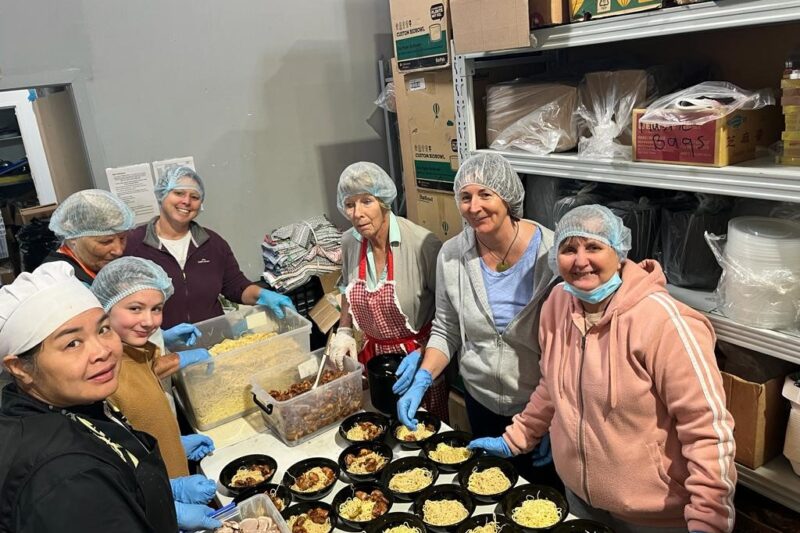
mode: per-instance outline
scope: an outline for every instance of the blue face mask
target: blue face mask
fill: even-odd
[[[619,273],[615,273],[608,281],[590,291],[584,291],[576,288],[565,282],[564,286],[564,290],[582,301],[591,304],[596,304],[601,302],[611,295],[619,288],[622,283]]]

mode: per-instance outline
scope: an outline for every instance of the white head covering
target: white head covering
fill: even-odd
[[[43,264],[31,273],[22,273],[12,284],[0,287],[0,358],[9,355],[19,355],[39,344],[64,323],[85,311],[95,308],[102,308],[98,300],[88,288],[74,276],[74,268],[65,262],[58,261]]]

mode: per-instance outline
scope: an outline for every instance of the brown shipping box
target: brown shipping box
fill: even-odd
[[[462,218],[456,204],[453,193],[422,191],[417,191],[416,198],[417,223],[431,231],[443,242],[458,234],[463,229]]]
[[[659,8],[662,6],[662,0],[570,0],[570,14],[572,22],[618,15]]]
[[[458,54],[502,50],[531,46],[530,34],[531,28],[559,25],[568,21],[568,0],[451,0],[451,13],[455,50]]]
[[[20,208],[19,213],[23,224],[29,224],[33,219],[49,218],[56,208],[58,204],[54,203],[27,208],[21,209]]]
[[[410,190],[412,185],[419,188],[451,192],[454,179],[459,165],[458,158],[456,136],[454,96],[451,70],[443,70],[413,73],[402,75],[395,71],[395,85],[396,105],[406,190]],[[408,192],[408,197],[413,199],[413,193]]]
[[[646,110],[636,109],[633,114],[633,128],[634,132],[633,145],[634,160],[641,161],[721,167],[749,160],[756,157],[756,147],[769,145],[779,138],[781,124],[774,118],[774,108],[769,107],[756,110],[739,110],[717,120],[700,125],[669,125],[642,123],[639,120]]]
[[[390,0],[391,21],[396,60],[400,71],[405,72],[443,68],[450,65],[450,44],[451,34],[449,6],[449,0]]]
[[[736,461],[752,469],[758,468],[782,452],[788,412],[788,403],[782,397],[781,392],[784,381],[784,377],[777,377],[762,383],[751,382],[726,372],[722,372],[723,384],[726,396],[726,407],[733,417],[735,422],[734,434],[736,445]]]

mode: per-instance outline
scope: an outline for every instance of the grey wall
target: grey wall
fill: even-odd
[[[198,221],[227,237],[245,272],[255,280],[262,270],[259,245],[266,231],[325,211],[341,222],[335,207],[335,187],[340,171],[353,160],[368,159],[386,165],[385,142],[370,124],[376,124],[377,58],[392,56],[388,2],[381,0],[144,0],[133,2],[117,0],[0,0],[0,90],[69,82],[73,88],[96,184],[106,189],[105,168],[192,154],[207,188],[207,201]]]

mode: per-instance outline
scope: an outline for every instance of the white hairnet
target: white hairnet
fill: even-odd
[[[135,217],[133,212],[120,198],[108,191],[97,189],[90,189],[74,193],[64,200],[55,210],[50,218],[49,227],[58,237],[64,240],[86,237],[106,236],[128,231],[135,227]]]
[[[340,212],[346,216],[345,201],[348,197],[365,193],[374,196],[386,205],[390,204],[395,200],[397,193],[395,184],[391,177],[379,166],[370,162],[357,162],[346,167],[340,176],[337,189],[337,206]]]
[[[508,161],[500,155],[491,153],[478,153],[465,160],[461,165],[456,175],[453,187],[456,197],[456,202],[459,202],[458,195],[465,186],[476,184],[492,190],[510,206],[511,215],[517,218],[523,218],[523,205],[525,193],[521,180]]]
[[[125,298],[139,291],[151,289],[160,291],[164,296],[165,302],[174,292],[172,282],[164,270],[154,262],[143,258],[126,256],[112,261],[100,271],[92,284],[91,289],[107,312],[116,304]]]
[[[155,194],[159,205],[172,190],[193,190],[199,193],[203,202],[205,194],[203,181],[197,173],[189,167],[183,166],[177,166],[169,169],[158,181],[155,187]]]
[[[614,249],[621,261],[626,259],[628,252],[631,248],[631,231],[624,224],[621,218],[617,216],[609,209],[604,206],[594,204],[580,206],[566,213],[556,225],[553,247],[550,251],[549,258],[549,263],[553,271],[557,273],[557,262],[558,250],[562,242],[567,239],[575,236],[593,239],[603,243]]]
[[[22,273],[11,283],[0,288],[0,357],[7,355],[19,355],[39,344],[63,324],[78,315],[90,309],[102,307],[97,299],[85,285],[75,277],[73,267],[62,260],[43,264],[30,273]]]

